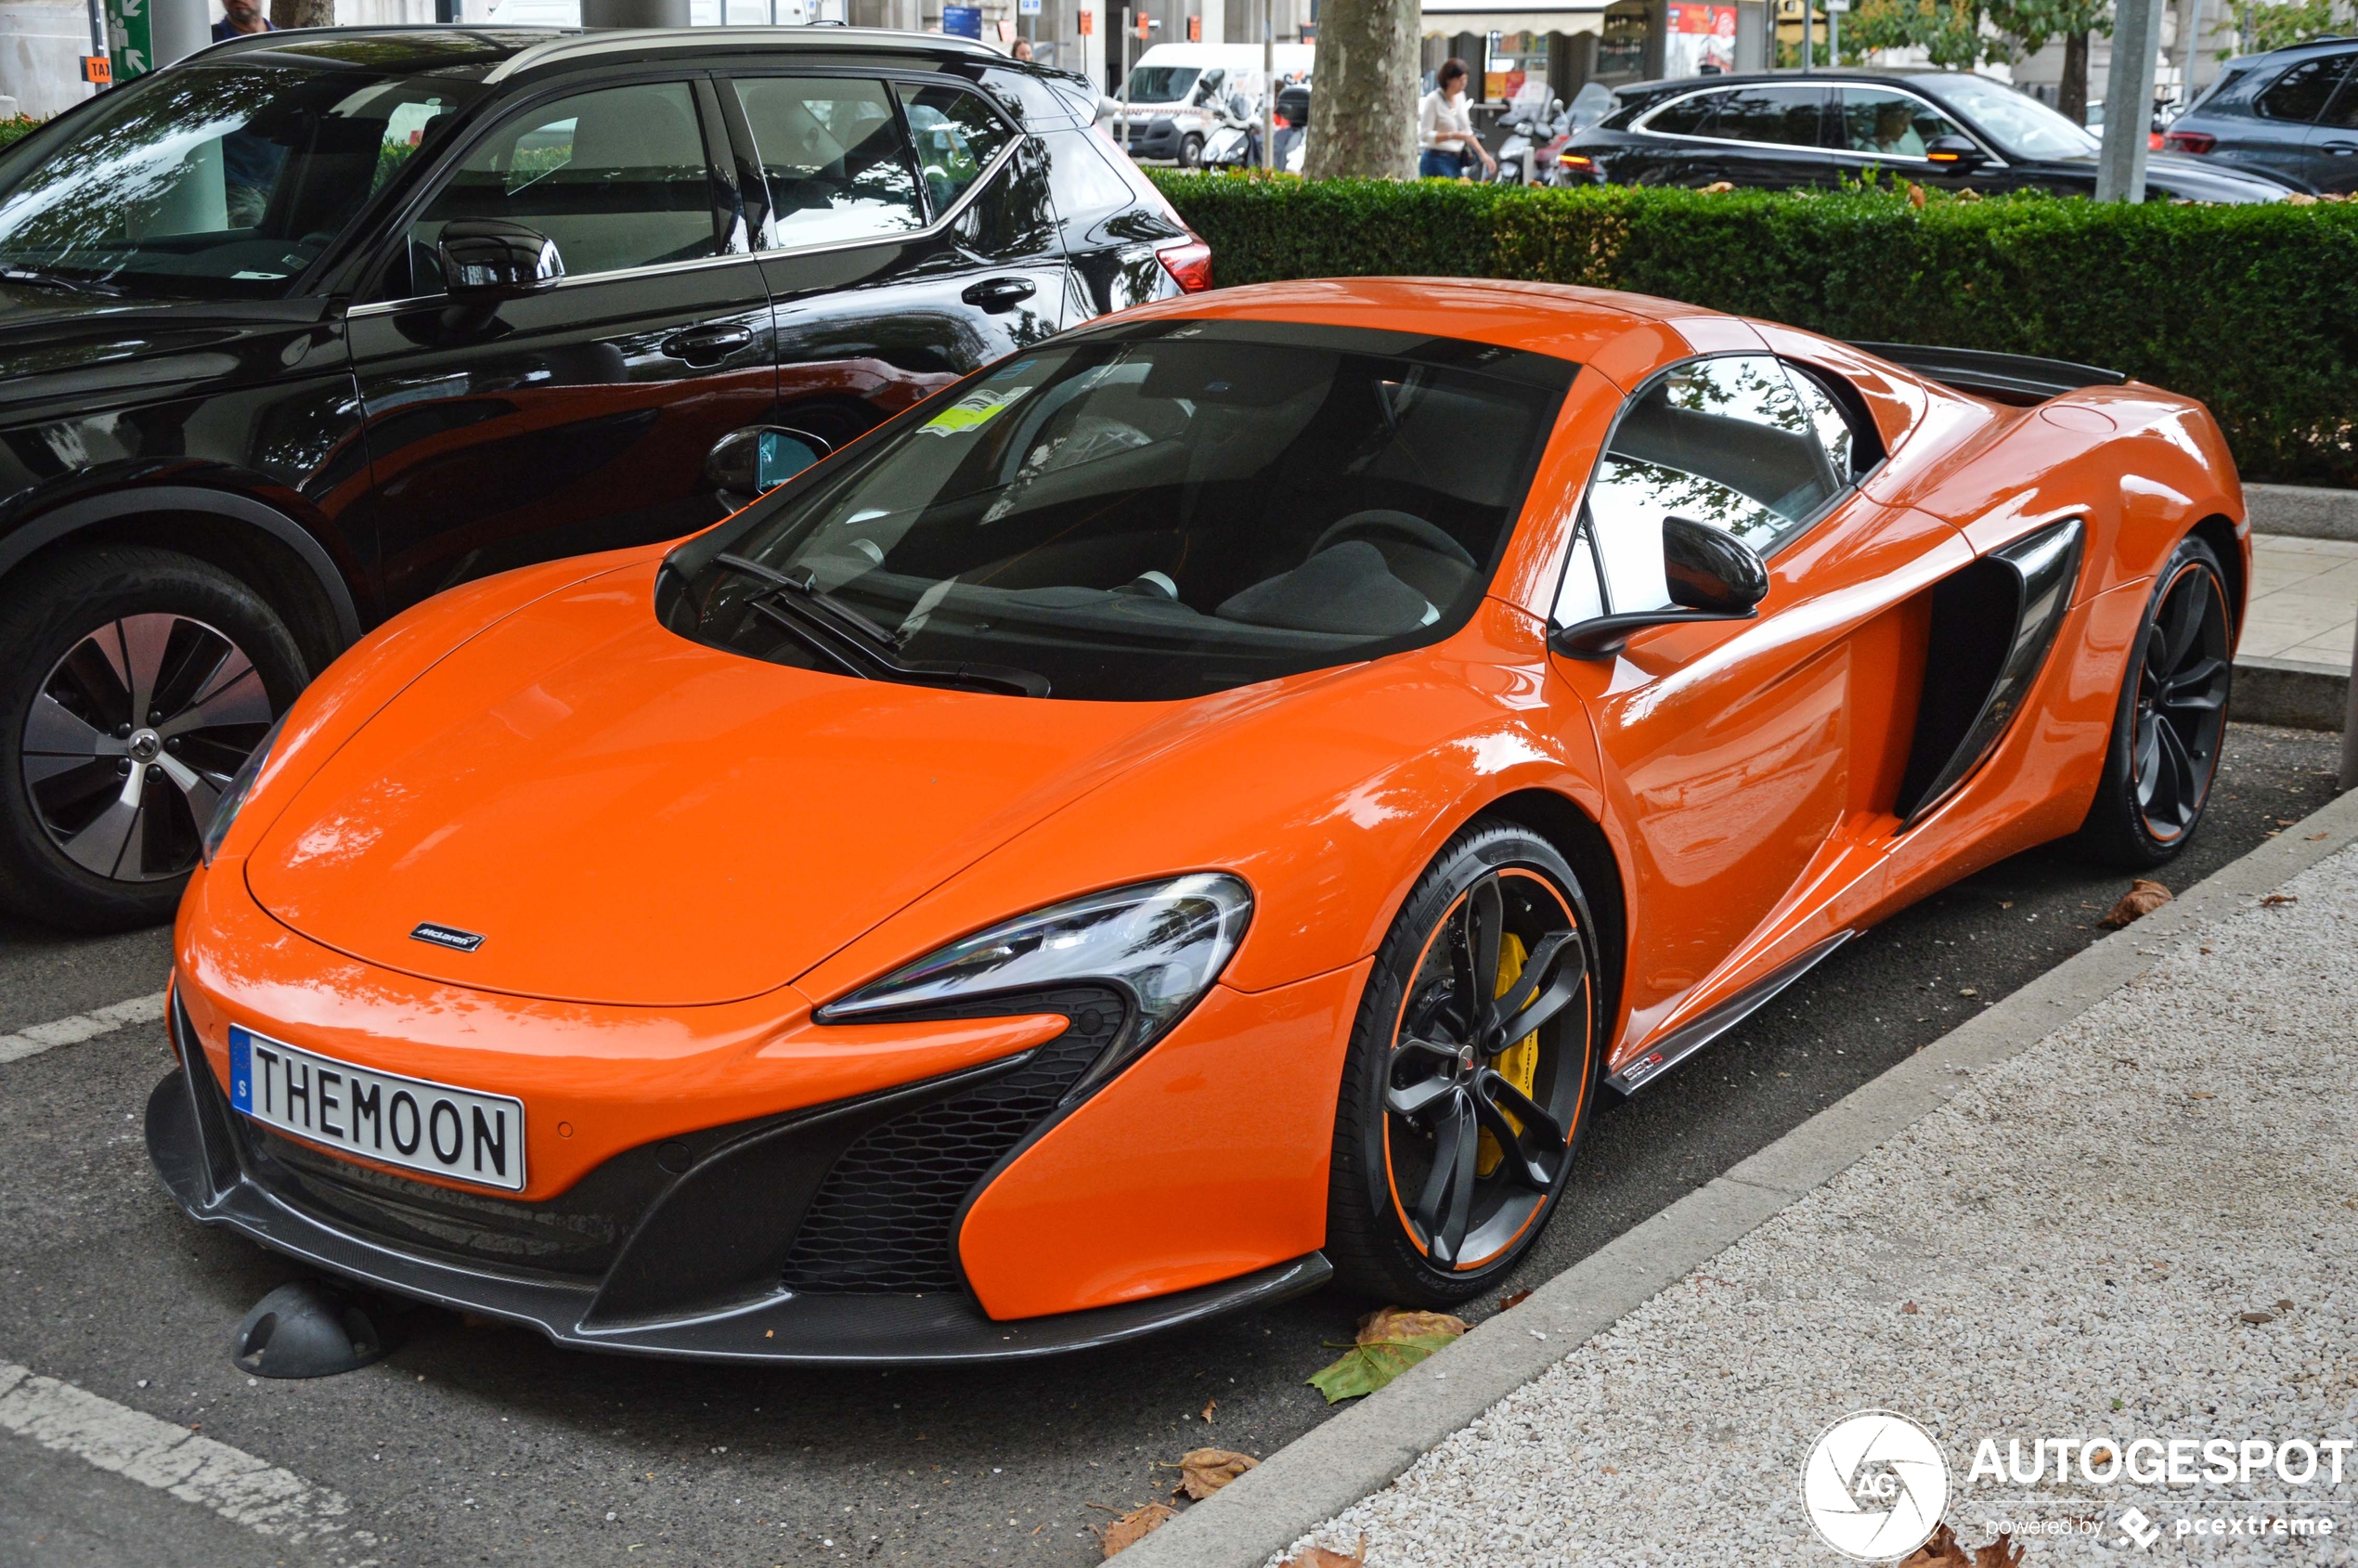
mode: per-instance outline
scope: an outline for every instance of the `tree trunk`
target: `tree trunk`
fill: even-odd
[[[2058,88],[2058,111],[2075,123],[2084,125],[2086,122],[2090,67],[2090,32],[2084,30],[2066,34],[2062,74]]]
[[[1416,118],[1421,8],[1419,0],[1326,0],[1320,11],[1316,69],[1304,173],[1311,177],[1414,177],[1417,159]]]
[[[335,25],[334,0],[272,0],[269,8],[270,19],[277,28],[327,27]]]

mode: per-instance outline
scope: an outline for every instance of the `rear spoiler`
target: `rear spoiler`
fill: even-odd
[[[2087,387],[2124,384],[2130,378],[2122,372],[2067,361],[1977,350],[1859,341],[1851,345],[1958,390],[2011,404],[2035,403]]]

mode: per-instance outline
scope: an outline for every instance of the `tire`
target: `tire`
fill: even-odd
[[[1189,135],[1183,138],[1179,148],[1176,162],[1179,168],[1188,170],[1198,168],[1201,164],[1204,141],[1200,136]]]
[[[1538,1238],[1562,1192],[1601,1076],[1602,992],[1587,906],[1570,865],[1545,839],[1513,824],[1475,823],[1453,837],[1417,883],[1379,951],[1355,1021],[1340,1094],[1331,1167],[1327,1252],[1344,1286],[1400,1305],[1444,1307],[1475,1296],[1508,1273]],[[1552,1004],[1555,1010],[1529,1035],[1510,1041],[1485,997],[1486,1020],[1470,1030],[1456,1000],[1468,969],[1483,963],[1466,945],[1470,914],[1478,938],[1486,907],[1499,925],[1493,980],[1512,977],[1508,1001],[1528,1000],[1523,1017]],[[1529,1093],[1512,1121],[1501,1105],[1518,1083]]]
[[[2234,671],[2224,573],[2215,551],[2204,539],[2191,536],[2181,541],[2159,574],[2131,652],[2097,793],[2074,842],[2092,859],[2128,870],[2147,870],[2165,864],[2182,850],[2200,823],[2218,764]]]
[[[0,903],[32,920],[90,931],[133,928],[170,919],[193,865],[212,799],[308,679],[305,662],[291,632],[253,589],[217,568],[183,554],[147,547],[98,546],[31,567],[0,589]],[[131,712],[139,681],[149,687],[149,712]]]

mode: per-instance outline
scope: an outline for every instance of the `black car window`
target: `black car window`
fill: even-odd
[[[1771,85],[1743,88],[1720,96],[1711,121],[1703,134],[1716,139],[1815,148],[1820,145],[1823,93],[1815,86]]]
[[[127,293],[165,296],[270,296],[282,293],[356,215],[366,198],[482,89],[457,72],[408,75],[364,70],[325,48],[313,61],[244,59],[233,66],[195,62],[112,89],[70,123],[70,135],[27,136],[0,164],[0,268],[19,276]]]
[[[804,614],[855,613],[882,630],[864,664],[877,677],[953,681],[959,669],[1013,668],[1046,680],[1052,697],[1113,701],[1181,699],[1431,643],[1462,626],[1483,597],[1576,366],[1516,349],[1392,331],[1173,318],[1066,336],[965,383],[753,509],[741,525],[687,548],[705,564],[662,611],[674,628],[751,655],[823,668],[771,573],[803,586]],[[724,548],[770,571],[748,571],[712,558]]]
[[[1884,157],[1923,159],[1929,143],[1940,136],[1963,134],[1955,124],[1919,97],[1885,88],[1845,86],[1837,90],[1843,148],[1850,151]]]
[[[1647,121],[1645,129],[1666,134],[1697,136],[1704,135],[1717,105],[1732,95],[1724,92],[1698,94],[1668,105],[1657,111]]]
[[[2277,120],[2308,123],[2319,119],[2354,57],[2350,52],[2313,58],[2295,66],[2258,95],[2257,107],[2261,115]]]
[[[1821,430],[1781,361],[1765,355],[1736,355],[1690,362],[1663,375],[1639,393],[1620,419],[1589,487],[1586,515],[1602,567],[1605,610],[1617,614],[1662,608],[1671,603],[1664,573],[1662,521],[1674,514],[1725,530],[1765,556],[1800,531],[1848,482],[1821,444]]]
[[[2358,73],[2346,77],[2340,89],[2318,122],[2322,125],[2340,129],[2358,128]]]
[[[920,173],[933,214],[939,216],[959,199],[1014,136],[1007,126],[972,93],[942,85],[898,84],[914,147]]]
[[[885,84],[872,80],[789,77],[745,77],[734,83],[767,178],[771,208],[761,243],[767,249],[857,240],[922,228],[926,221],[918,199],[914,168]]]
[[[501,219],[525,225],[554,240],[568,276],[590,275],[705,258],[720,253],[713,181],[693,94],[684,83],[640,84],[567,96],[507,119],[470,152],[410,229],[412,258],[429,257],[445,224],[458,219]],[[438,279],[414,277],[416,293],[439,292]]]

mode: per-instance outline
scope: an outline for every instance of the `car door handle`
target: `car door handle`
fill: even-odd
[[[2350,156],[2358,153],[2358,142],[2347,141],[2336,141],[2324,144],[2325,149],[2333,156]]]
[[[988,313],[997,313],[1008,310],[1037,292],[1036,285],[1030,279],[1018,278],[999,278],[987,279],[971,285],[962,292],[962,300]]]
[[[706,326],[681,332],[666,341],[662,347],[665,355],[693,364],[715,363],[751,343],[753,334],[750,329],[743,326]]]

